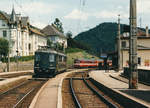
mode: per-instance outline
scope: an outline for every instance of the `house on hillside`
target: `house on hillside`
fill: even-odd
[[[47,25],[46,27],[42,29],[42,31],[47,37],[49,39],[54,43],[58,43],[57,42],[61,44],[62,45],[64,45],[64,48],[67,48],[67,39],[65,35],[61,32],[58,30],[57,29],[57,28],[52,25]]]
[[[46,36],[42,33],[41,34],[40,30],[36,29],[30,25],[29,18],[30,17],[22,17],[21,14],[16,14],[14,9],[13,7],[11,14],[7,14],[6,12],[2,11],[0,11],[0,37],[8,40],[10,44],[11,53],[10,54],[11,57],[16,56],[18,52],[19,57],[20,56],[29,56],[30,54],[34,54],[34,52],[37,48],[39,46],[45,46],[47,41],[47,40]]]
[[[148,29],[148,27],[146,27],[146,32],[141,30],[138,30],[137,35],[137,48],[138,50],[137,49],[138,62],[138,66],[150,66],[150,35]],[[129,66],[129,33],[125,32],[127,33],[123,33],[120,38],[121,40],[121,59],[123,67]]]

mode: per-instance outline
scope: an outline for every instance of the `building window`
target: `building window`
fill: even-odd
[[[7,35],[7,31],[5,29],[3,32],[3,37],[6,37]]]
[[[55,37],[51,37],[52,42],[53,41],[56,41],[56,38]]]
[[[31,44],[29,44],[29,47],[28,45],[29,48],[29,52],[31,49]]]
[[[2,26],[7,26],[4,24],[6,23],[2,21]]]
[[[126,46],[126,41],[122,41],[122,48],[125,48]]]
[[[141,65],[141,57],[138,57],[138,64]]]

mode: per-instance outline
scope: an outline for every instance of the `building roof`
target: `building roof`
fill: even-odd
[[[149,37],[145,36],[137,36],[137,39],[150,39],[150,35]],[[121,39],[125,40],[129,40],[129,37],[123,37],[122,35]]]
[[[63,38],[66,38],[65,35],[58,30],[53,26],[51,25],[47,25],[46,27],[42,29],[42,31],[45,35],[50,36],[59,36]]]
[[[143,45],[138,45],[137,48],[139,50],[150,50],[150,47],[142,46]],[[121,48],[124,50],[129,50],[129,47],[124,47],[126,48]]]
[[[8,22],[8,23],[12,23],[19,22],[17,23],[21,22],[22,26],[22,27],[26,27],[28,25],[29,21],[29,17],[25,16],[27,17],[23,16],[25,17],[21,17],[21,14],[16,14],[14,9],[13,9],[11,14],[7,14],[6,12],[0,10],[0,14],[3,15]]]
[[[11,23],[15,23],[17,19],[16,16],[16,14],[13,6],[12,12],[10,16],[10,21]]]
[[[5,12],[0,10],[0,14],[4,16],[7,21],[9,21],[10,17],[10,15],[9,15]]]
[[[37,34],[41,36],[46,36],[46,35],[42,33],[40,29],[35,27],[32,25],[31,24],[29,29],[31,33]]]
[[[29,17],[21,17],[21,22],[23,26],[28,26],[29,21]]]
[[[137,32],[137,39],[150,39],[150,35],[149,33],[147,37],[146,35],[146,32],[144,30],[138,29]],[[125,32],[121,34],[121,39],[129,39],[129,32]],[[127,35],[124,35],[125,34]]]

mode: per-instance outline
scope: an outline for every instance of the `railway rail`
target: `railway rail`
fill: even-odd
[[[63,97],[63,104],[66,104],[62,106],[64,107],[63,108],[69,107],[74,108],[124,108],[116,102],[114,101],[109,97],[103,93],[101,94],[100,90],[97,90],[96,86],[93,84],[92,83],[92,82],[88,80],[87,74],[84,74],[84,78],[83,76],[82,78],[83,72],[81,73],[77,73],[76,75],[74,74],[69,78],[65,80],[65,84],[70,84],[69,85],[69,88],[66,87],[68,86],[64,86],[68,89],[65,90],[63,87],[63,93],[64,91],[63,95],[65,98]],[[64,103],[67,101],[67,97],[69,98],[68,103]],[[70,92],[70,95],[72,96],[69,96],[68,92]],[[72,97],[72,101],[71,103],[71,99]],[[69,90],[69,91],[65,91],[67,90]],[[66,92],[66,97],[65,95],[65,94]],[[68,79],[68,83],[67,82]]]
[[[40,88],[46,81],[33,80],[29,80],[25,82],[13,88],[12,88],[9,90],[0,94],[0,108],[28,108],[34,96]]]
[[[88,88],[92,90],[100,99],[101,100],[108,106],[111,108],[118,108],[118,106],[117,106],[111,102],[111,101],[106,98],[101,94],[97,91],[95,90],[97,89],[95,89],[91,86],[90,85],[87,81],[83,78],[84,83],[86,84]]]
[[[80,103],[79,100],[78,100],[73,87],[72,83],[72,79],[71,77],[69,83],[70,81],[70,87],[72,96],[74,101],[77,108],[82,108]]]

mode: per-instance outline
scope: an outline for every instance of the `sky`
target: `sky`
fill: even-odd
[[[55,19],[55,18],[59,18],[60,20],[63,24],[64,31],[65,33],[69,31],[71,31],[72,32],[74,36],[81,32],[86,31],[104,22],[117,22],[118,16],[120,13],[121,17],[121,23],[125,24],[129,24],[129,4],[130,0],[0,0],[0,10],[9,13],[11,13],[12,7],[14,6],[16,13],[21,13],[22,16],[29,16],[30,20],[30,24],[31,24],[42,29],[43,28],[47,25],[53,23]],[[150,26],[150,0],[137,0],[137,25],[145,28],[145,26]]]

